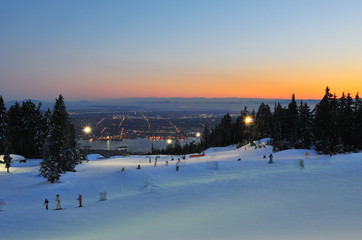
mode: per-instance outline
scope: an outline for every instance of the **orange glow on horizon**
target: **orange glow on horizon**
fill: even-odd
[[[106,76],[104,80],[100,80],[94,79],[85,85],[82,81],[79,81],[82,86],[82,96],[78,91],[77,87],[64,89],[68,94],[64,97],[82,99],[103,99],[137,97],[185,97],[222,98],[226,97],[251,98],[290,99],[294,92],[296,99],[320,99],[324,96],[325,88],[328,86],[337,97],[341,96],[342,92],[350,93],[353,99],[358,91],[362,90],[362,70],[352,72],[332,70],[327,71],[289,68],[290,69],[272,69],[240,71],[229,71],[205,73],[182,73],[176,72],[172,74],[169,72],[162,74],[151,74],[147,76],[141,76],[125,78],[121,76]]]

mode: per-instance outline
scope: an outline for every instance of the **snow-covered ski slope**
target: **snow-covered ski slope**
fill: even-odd
[[[280,240],[301,239],[337,239],[356,240],[362,239],[362,154],[349,154],[332,156],[318,155],[310,150],[291,150],[274,153],[274,164],[268,164],[268,156],[271,152],[271,147],[263,148],[246,148],[235,149],[235,145],[229,147],[208,149],[205,157],[182,160],[179,165],[179,172],[174,171],[178,156],[172,162],[170,156],[161,156],[154,168],[154,155],[150,164],[147,156],[134,156],[95,160],[77,166],[77,172],[62,175],[60,183],[53,184],[47,183],[45,179],[38,176],[39,160],[29,160],[25,163],[14,163],[10,169],[11,173],[7,174],[5,168],[0,167],[0,199],[4,200],[5,205],[0,206],[0,239],[85,239],[89,240],[110,239],[160,240],[187,239],[240,239],[251,240],[276,239]],[[56,194],[61,196],[63,210],[54,212]],[[82,194],[84,208],[78,208],[77,194]],[[99,193],[107,191],[107,201],[99,201]],[[50,200],[48,212],[42,205],[46,197]],[[305,170],[300,170],[299,163],[300,158],[305,160]],[[306,151],[310,152],[308,160],[305,156]],[[140,163],[142,170],[135,169]],[[165,165],[165,160],[169,160],[169,166]]]

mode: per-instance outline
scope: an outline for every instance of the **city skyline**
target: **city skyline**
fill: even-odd
[[[355,96],[362,88],[362,49],[360,45],[362,34],[360,29],[362,2],[354,1],[214,1],[36,1],[2,1],[0,11],[0,76],[1,88],[0,93],[6,101],[27,99],[52,100],[61,94],[68,100],[89,100],[137,97],[192,97],[221,98],[225,97],[290,99],[293,92],[300,99],[321,99],[327,86],[339,97],[344,92]]]

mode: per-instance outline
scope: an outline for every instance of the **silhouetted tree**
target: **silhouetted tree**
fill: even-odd
[[[9,143],[7,137],[8,125],[9,119],[7,114],[5,105],[2,97],[0,94],[0,154],[4,154],[8,153],[8,145]]]

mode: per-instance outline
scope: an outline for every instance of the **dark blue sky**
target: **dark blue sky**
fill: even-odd
[[[215,1],[211,0],[149,1],[109,1],[1,0],[0,5],[0,93],[7,100],[28,98],[53,99],[61,92],[67,99],[97,99],[125,97],[242,97],[289,98],[294,91],[298,98],[318,98],[322,95],[326,85],[339,94],[343,91],[357,91],[361,89],[362,65],[362,27],[362,1],[311,0],[289,1]]]

